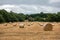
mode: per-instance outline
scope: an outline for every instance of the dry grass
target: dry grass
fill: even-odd
[[[56,23],[55,21],[54,23],[50,23],[50,24],[48,24],[49,22],[15,22],[15,23],[4,23],[4,24],[0,24],[0,40],[60,40],[60,23]],[[44,31],[44,27],[47,27],[47,25],[48,25],[49,27],[45,29],[48,29],[51,28],[50,30],[47,31]],[[53,27],[53,31],[49,31],[52,30],[52,28],[51,27]],[[24,28],[19,28],[23,26]],[[24,25],[21,25],[21,24],[24,24]],[[47,24],[47,25],[44,24]],[[45,26],[44,25],[45,25]]]

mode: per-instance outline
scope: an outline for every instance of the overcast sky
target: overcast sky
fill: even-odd
[[[60,0],[0,0],[0,9],[4,9],[8,11],[11,11],[19,13],[26,13],[24,14],[29,13],[33,13],[46,12],[59,12],[60,10]]]

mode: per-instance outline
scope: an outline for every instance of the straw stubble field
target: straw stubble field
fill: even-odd
[[[14,22],[14,23],[12,23],[10,22],[10,23],[3,23],[3,24],[0,24],[0,40],[60,40],[60,23],[56,23],[56,22]],[[45,27],[47,27],[47,24],[49,27],[47,28],[48,30],[47,31],[45,30],[46,28]],[[49,26],[50,23],[51,25]],[[52,28],[50,29],[51,26]],[[49,28],[49,29],[48,28]]]

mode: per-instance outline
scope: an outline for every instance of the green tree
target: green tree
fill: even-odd
[[[0,16],[0,23],[4,23],[5,21],[5,20],[1,14]]]

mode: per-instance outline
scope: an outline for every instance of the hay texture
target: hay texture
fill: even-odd
[[[44,27],[44,31],[52,31],[53,29],[53,25],[51,24],[46,24]]]
[[[24,28],[25,24],[20,24],[19,28]]]

